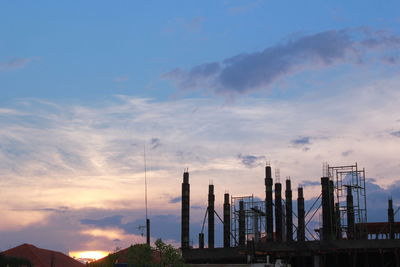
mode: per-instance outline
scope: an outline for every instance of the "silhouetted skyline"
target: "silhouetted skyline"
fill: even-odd
[[[393,196],[394,206],[400,205],[399,159],[400,123],[400,92],[398,88],[400,74],[400,4],[397,0],[383,3],[317,1],[292,3],[273,1],[148,1],[144,2],[112,1],[2,3],[0,9],[0,207],[0,251],[25,243],[60,251],[110,250],[146,240],[137,226],[145,224],[143,150],[146,143],[149,217],[152,223],[152,242],[160,237],[168,243],[180,245],[180,188],[183,169],[189,167],[191,188],[191,241],[196,242],[207,202],[207,188],[211,179],[215,187],[215,210],[221,214],[225,189],[233,196],[252,194],[263,199],[264,164],[267,160],[280,169],[282,180],[290,175],[293,188],[303,183],[306,203],[318,194],[323,161],[334,165],[358,163],[366,168],[370,220],[384,220],[388,196]],[[216,223],[216,246],[222,245],[222,227]]]

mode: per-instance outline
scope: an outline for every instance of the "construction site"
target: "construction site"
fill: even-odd
[[[382,210],[382,214],[387,212],[387,220],[380,222],[367,222],[367,196],[365,170],[355,165],[331,166],[324,164],[320,184],[321,192],[306,208],[302,186],[297,187],[297,200],[293,199],[291,180],[286,178],[284,191],[277,171],[273,179],[271,166],[267,164],[265,168],[265,200],[260,200],[252,195],[236,196],[224,193],[223,212],[221,217],[215,210],[214,185],[210,183],[208,193],[208,204],[204,219],[202,230],[198,235],[198,242],[194,246],[190,240],[190,193],[189,172],[185,169],[182,186],[181,247],[185,262],[191,264],[211,264],[217,265],[252,264],[256,266],[329,267],[339,266],[344,267],[373,267],[377,266],[400,267],[400,222],[395,222],[395,216],[399,209],[394,207],[392,198],[388,199],[387,210]],[[215,222],[223,224],[223,247],[215,247]],[[207,221],[207,240],[205,240],[204,226]]]

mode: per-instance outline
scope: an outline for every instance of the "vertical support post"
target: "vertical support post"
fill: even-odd
[[[230,221],[231,223],[230,208],[230,202],[229,193],[225,193],[224,195],[223,216],[223,222],[224,226],[223,227],[224,247],[230,247],[230,242],[231,228]]]
[[[239,246],[245,246],[246,236],[245,230],[246,231],[245,225],[246,221],[245,215],[244,202],[241,200],[239,203]]]
[[[297,201],[298,211],[298,222],[297,237],[297,241],[304,242],[305,240],[305,215],[304,202],[303,189],[304,188],[300,187],[298,189],[298,197]]]
[[[275,239],[277,242],[281,242],[282,240],[282,201],[281,190],[282,188],[281,183],[275,183],[275,220],[276,228],[275,235]]]
[[[150,219],[146,219],[146,244],[150,246]]]
[[[259,214],[255,212],[253,216],[253,224],[254,238],[253,240],[255,244],[258,244],[260,240],[259,222]]]
[[[347,239],[354,239],[355,237],[355,223],[354,208],[352,192],[352,188],[349,184],[349,186],[347,186],[347,194],[346,198],[347,212]]]
[[[335,203],[335,210],[336,226],[336,239],[340,240],[341,238],[342,240],[342,235],[341,220],[340,207],[339,203]]]
[[[395,239],[394,222],[394,216],[393,203],[392,199],[389,199],[388,202],[388,214],[389,238],[391,239]]]
[[[267,165],[265,169],[265,180],[266,200],[266,205],[265,209],[266,217],[266,239],[269,241],[273,241],[273,203],[272,191],[273,181],[272,176],[271,167]]]
[[[329,177],[322,177],[321,179],[322,193],[322,217],[323,223],[322,236],[322,240],[332,240],[333,238],[332,233],[333,235],[332,226],[332,221],[333,221],[331,216],[333,207],[331,207],[332,201],[331,202],[330,184]]]
[[[214,189],[214,185],[212,184],[209,185],[208,204],[208,248],[214,248],[214,233],[215,229],[214,224],[215,213],[214,204],[215,200]]]
[[[290,179],[287,179],[286,182],[285,198],[286,206],[286,240],[289,241],[293,241],[293,228],[292,209],[292,194],[291,183]]]
[[[331,180],[329,180],[329,190],[330,208],[331,227],[332,235],[332,239],[336,239],[338,228],[337,230],[337,225],[335,211],[334,191],[334,182]]]
[[[199,249],[204,249],[204,233],[199,233]]]
[[[181,248],[184,249],[188,249],[189,247],[189,226],[190,214],[189,216],[190,208],[190,190],[189,177],[189,173],[190,172],[186,171],[183,173],[182,194],[182,198],[181,219]]]

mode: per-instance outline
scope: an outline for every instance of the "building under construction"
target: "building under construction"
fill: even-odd
[[[275,184],[270,165],[265,166],[265,200],[263,201],[253,196],[231,196],[227,193],[224,194],[223,213],[221,217],[215,210],[214,185],[209,185],[208,204],[202,229],[198,236],[198,246],[194,247],[189,243],[190,225],[190,194],[189,173],[184,171],[182,187],[182,228],[181,247],[185,261],[189,263],[222,263],[220,264],[274,262],[279,259],[295,267],[365,266],[393,266],[400,267],[400,223],[395,222],[394,217],[399,208],[394,211],[392,199],[388,199],[387,222],[367,222],[367,195],[364,169],[359,169],[357,164],[345,166],[331,166],[324,164],[321,181],[321,194],[310,202],[306,211],[302,187],[297,188],[297,200],[292,199],[292,187],[290,179],[286,179],[284,193],[278,170],[275,174]],[[215,248],[215,217],[223,226],[223,247]],[[205,245],[204,226],[207,218],[208,225],[207,246]]]

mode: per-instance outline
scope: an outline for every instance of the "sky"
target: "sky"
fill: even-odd
[[[144,223],[144,146],[146,150],[149,218],[152,222],[152,241],[159,238],[178,247],[180,243],[180,194],[183,170],[189,167],[191,188],[191,239],[196,245],[207,202],[208,183],[215,184],[217,212],[222,213],[223,194],[228,191],[232,196],[252,195],[264,199],[264,166],[268,161],[274,170],[279,168],[281,180],[290,177],[294,188],[304,184],[306,199],[311,200],[320,194],[319,182],[324,161],[331,166],[356,164],[366,170],[368,217],[370,221],[386,221],[387,198],[392,197],[396,208],[400,205],[400,161],[398,153],[400,144],[400,1],[277,1],[273,0],[133,1],[40,1],[0,1],[0,214],[0,251],[26,242],[63,252],[95,250],[110,251],[145,241],[138,227]],[[221,225],[217,225],[217,245],[221,245]]]

